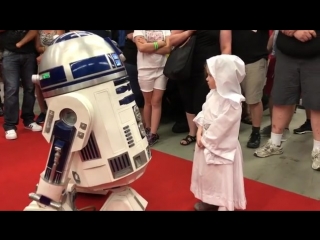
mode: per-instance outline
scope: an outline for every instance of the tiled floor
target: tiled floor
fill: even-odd
[[[285,154],[263,159],[257,158],[253,156],[254,150],[245,147],[248,136],[250,133],[250,126],[242,124],[241,128],[240,141],[243,147],[244,161],[244,171],[245,177],[283,189],[316,199],[320,199],[320,189],[319,185],[320,181],[320,173],[311,169],[311,160],[312,134],[298,135],[291,134],[291,136],[284,145]],[[154,147],[154,149],[192,161],[194,145],[186,146],[181,146],[179,143],[181,138],[183,138],[186,134],[175,134],[170,131],[173,123],[162,125],[159,130],[160,140]],[[290,130],[299,126],[305,121],[305,114],[303,110],[298,110],[294,117],[290,126]],[[267,110],[263,120],[263,126],[268,125],[269,121]],[[39,113],[38,105],[34,112]]]

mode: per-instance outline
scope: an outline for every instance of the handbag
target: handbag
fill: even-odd
[[[167,77],[172,80],[180,81],[182,80],[186,80],[190,77],[191,73],[191,68],[193,57],[193,53],[196,40],[196,36],[191,36],[182,44],[174,48],[171,52],[166,62],[163,73]]]

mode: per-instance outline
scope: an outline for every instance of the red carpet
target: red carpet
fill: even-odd
[[[13,141],[9,141],[4,138],[3,130],[0,130],[0,164],[1,168],[0,181],[0,210],[22,210],[31,202],[28,198],[28,194],[33,191],[38,181],[40,172],[43,171],[48,153],[49,147],[40,133],[33,133],[20,126],[18,132],[19,139]],[[196,201],[189,190],[190,184],[190,176],[192,163],[188,161],[153,150],[153,158],[149,165],[145,174],[138,180],[131,185],[137,191],[149,202],[147,210],[193,210],[193,206]],[[250,180],[245,179],[246,194],[248,203],[247,210],[320,210],[320,202],[315,200]],[[79,194],[77,205],[80,208],[89,205],[95,205],[98,209],[104,204],[105,196],[100,196]],[[0,118],[0,124],[2,125],[4,119]]]

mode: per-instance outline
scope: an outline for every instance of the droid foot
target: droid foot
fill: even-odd
[[[146,200],[139,194],[133,189],[129,187],[123,187],[115,189],[114,189],[106,202],[99,211],[145,211],[147,204],[148,204]]]

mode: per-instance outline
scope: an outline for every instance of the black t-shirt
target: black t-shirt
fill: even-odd
[[[17,49],[16,44],[20,41],[25,37],[29,30],[7,30],[2,34],[1,39],[2,37],[2,44],[4,49],[9,51],[23,54],[32,53],[36,53],[35,44],[35,43],[33,40],[27,43],[20,48],[18,48]]]
[[[208,59],[214,56],[221,54],[220,45],[220,30],[198,30],[194,33],[196,37],[196,41],[194,49],[192,65],[193,72],[197,73],[199,71],[203,71],[204,73],[204,67],[207,59]]]
[[[277,49],[285,54],[293,57],[302,58],[312,58],[318,56],[320,56],[320,30],[315,30],[317,34],[317,37],[310,40],[306,42],[302,42],[297,39],[294,37],[289,37],[284,34],[280,32],[279,33],[276,42]]]
[[[253,63],[263,58],[267,59],[269,54],[267,49],[267,45],[269,40],[269,30],[232,30],[232,54],[239,57],[247,64]]]
[[[123,55],[125,56],[126,60],[125,62],[130,64],[137,65],[137,53],[138,51],[136,45],[132,40],[128,39],[126,39],[125,45],[123,49]],[[124,30],[126,31],[126,35],[130,33],[133,33],[134,30]]]

